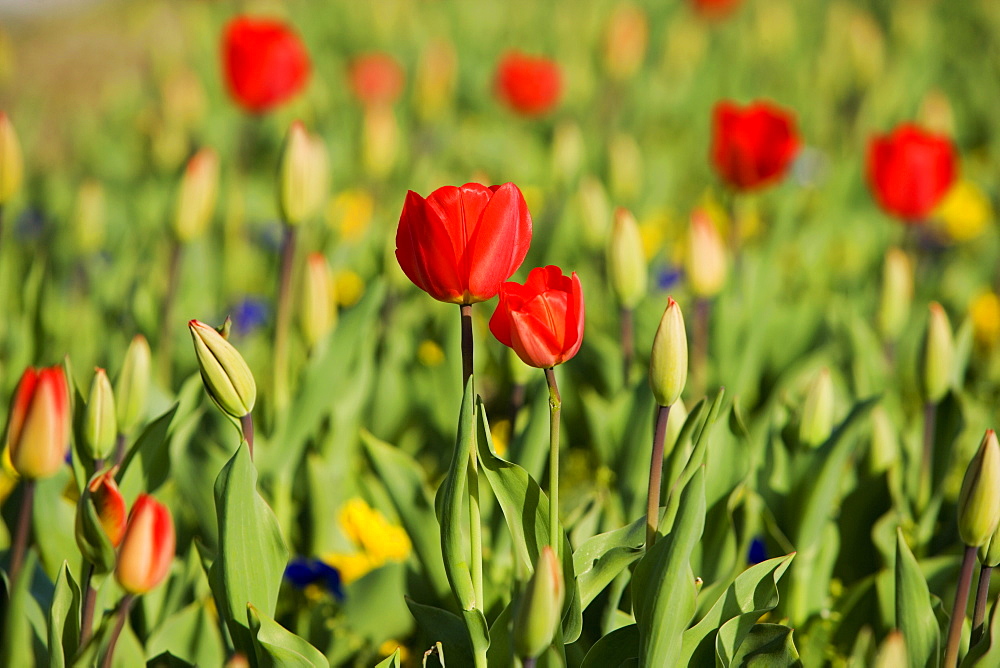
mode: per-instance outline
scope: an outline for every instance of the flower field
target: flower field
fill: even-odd
[[[0,615],[0,666],[348,666],[353,667],[1000,666],[1000,441],[1000,240],[995,217],[999,151],[1000,5],[990,0],[673,0],[350,2],[0,3]]]

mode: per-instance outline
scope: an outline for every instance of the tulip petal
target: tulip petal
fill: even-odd
[[[484,301],[496,295],[502,283],[518,269],[526,256],[531,241],[531,219],[524,199],[519,189],[512,183],[507,183],[496,190],[484,209],[466,248],[465,264],[469,267],[468,289],[474,301]]]
[[[522,361],[531,366],[538,368],[549,368],[558,363],[559,351],[559,346],[552,334],[538,318],[531,314],[514,311],[510,315],[512,325],[511,330],[512,347]]]
[[[413,283],[436,299],[447,302],[462,303],[465,285],[460,277],[454,244],[442,219],[417,193],[409,190],[402,212],[396,238],[396,256],[402,270]]]

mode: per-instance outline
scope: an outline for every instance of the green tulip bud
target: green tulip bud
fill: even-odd
[[[607,238],[611,215],[609,202],[607,194],[600,180],[592,176],[586,176],[581,180],[577,194],[577,198],[582,225],[583,237],[588,246],[599,246],[604,243]]]
[[[400,144],[398,123],[391,105],[375,105],[366,109],[363,117],[362,138],[362,162],[367,173],[372,176],[380,179],[389,175],[396,163]]]
[[[223,412],[238,419],[250,414],[256,400],[256,385],[250,370],[240,353],[214,328],[196,320],[190,320],[189,325],[203,381],[207,392]]]
[[[895,668],[908,665],[906,644],[902,633],[897,630],[888,634],[879,649],[875,658],[874,668]]]
[[[874,408],[871,414],[872,424],[872,439],[869,451],[869,468],[872,474],[878,474],[889,469],[898,458],[899,446],[897,430],[885,409],[880,405]]]
[[[913,294],[913,267],[909,256],[899,248],[891,248],[886,252],[883,268],[883,276],[877,320],[879,331],[885,340],[894,341],[899,337],[908,320]]]
[[[686,334],[683,317],[680,309],[673,297],[668,297],[667,305],[654,338],[650,361],[649,376],[650,385],[657,403],[662,406],[670,406],[679,398],[685,386],[688,369],[688,354]]]
[[[326,193],[329,169],[326,149],[321,138],[310,134],[302,122],[296,121],[290,126],[285,142],[279,169],[279,206],[284,222],[291,225],[298,224],[316,213],[320,206]]]
[[[621,305],[626,308],[633,309],[645,295],[648,271],[638,224],[633,216],[627,209],[619,208],[615,211],[614,222],[607,257],[607,269],[612,287]]]
[[[643,162],[642,151],[635,137],[629,134],[616,134],[612,138],[608,147],[609,177],[610,189],[616,200],[623,201],[630,200],[638,194],[639,186],[643,181]]]
[[[91,455],[95,459],[104,459],[110,455],[115,445],[117,433],[115,402],[112,387],[104,369],[96,368],[86,408],[85,423],[85,440]]]
[[[929,318],[921,355],[921,379],[925,401],[938,403],[948,391],[954,370],[955,346],[952,329],[946,313],[939,303],[933,301],[929,306]]]
[[[806,395],[801,419],[799,436],[802,444],[811,447],[815,447],[823,443],[831,434],[833,425],[834,403],[834,390],[829,368],[823,368],[811,384]]]
[[[585,145],[583,133],[577,122],[565,121],[557,125],[555,129],[552,144],[552,162],[553,172],[558,180],[563,183],[572,183],[576,180],[585,157]]]
[[[686,258],[685,272],[692,291],[696,296],[705,298],[712,297],[719,293],[724,286],[728,271],[725,245],[719,232],[707,213],[702,210],[697,210],[692,214]]]
[[[557,627],[561,620],[564,597],[564,584],[560,565],[554,551],[551,546],[544,546],[541,552],[534,572],[517,602],[513,622],[513,644],[516,654],[523,659],[537,657],[550,645]]]
[[[118,431],[123,434],[130,434],[144,416],[151,378],[151,353],[149,345],[144,336],[136,335],[132,340],[126,352],[123,365],[118,377],[115,388]]]
[[[178,240],[183,243],[190,242],[204,234],[213,216],[216,204],[219,182],[219,158],[212,148],[203,148],[190,159],[182,177],[175,210],[174,231]]]
[[[1000,445],[993,430],[987,430],[980,447],[970,463],[964,477],[958,501],[958,524],[959,534],[964,544],[973,547],[984,546],[997,529],[1000,518]]]
[[[311,253],[307,260],[305,277],[304,275],[301,315],[301,327],[310,350],[322,342],[335,326],[337,314],[329,269],[325,258],[322,253]]]
[[[23,159],[20,145],[15,130],[6,113],[0,111],[0,206],[6,204],[19,190],[23,177]]]
[[[75,242],[79,251],[86,254],[90,254],[99,251],[104,241],[106,220],[105,192],[101,183],[95,180],[86,180],[78,190],[72,222]]]

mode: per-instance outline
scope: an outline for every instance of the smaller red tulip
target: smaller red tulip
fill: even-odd
[[[910,224],[921,222],[941,201],[955,180],[957,171],[956,156],[953,145],[947,137],[925,131],[912,124],[902,124],[889,134],[873,138],[869,143],[867,159],[867,180],[875,198],[882,209]]]
[[[349,73],[351,88],[357,98],[365,105],[387,105],[396,101],[402,92],[404,86],[405,76],[402,68],[396,59],[386,53],[372,53],[360,57],[351,63]]]
[[[166,576],[175,553],[175,535],[173,521],[169,510],[149,496],[144,494],[139,496],[132,509],[118,555],[115,573],[118,583],[130,594],[143,594],[157,586]]]
[[[717,173],[729,186],[738,190],[751,190],[771,184],[781,179],[792,162],[799,147],[799,142],[792,113],[767,102],[759,101],[742,108],[729,101],[721,101],[715,107],[713,113],[713,135],[711,153],[711,161]]]
[[[706,18],[713,19],[721,19],[733,12],[742,0],[689,0],[689,4],[701,15]]]
[[[576,272],[564,277],[560,267],[550,266],[532,269],[523,285],[513,282],[505,282],[501,288],[499,304],[489,323],[490,330],[499,341],[512,349],[525,364],[538,368],[549,368],[567,361],[577,353],[582,342],[584,326],[584,304],[581,285]]]
[[[127,511],[124,499],[115,481],[117,466],[92,479],[88,486],[91,500],[101,525],[112,546],[117,547],[121,544],[125,532],[127,521]]]
[[[70,440],[70,412],[68,388],[62,367],[57,366],[39,370],[29,367],[22,375],[11,407],[7,434],[9,453],[12,465],[19,475],[29,479],[47,478],[55,474],[63,464]]]
[[[227,86],[234,100],[249,112],[263,113],[285,102],[300,92],[307,82],[310,72],[310,63],[308,55],[298,36],[285,24],[276,20],[241,16],[232,20],[225,30],[222,48],[223,65]]]
[[[510,52],[501,59],[497,69],[495,82],[497,93],[502,100],[515,111],[526,116],[539,116],[551,111],[559,102],[562,86],[561,74],[558,65],[553,61],[543,57],[533,57],[517,52]]]

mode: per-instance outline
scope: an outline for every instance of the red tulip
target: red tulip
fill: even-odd
[[[723,17],[734,11],[739,4],[741,0],[690,0],[690,3],[697,12],[705,17],[714,19]]]
[[[944,197],[955,179],[957,170],[955,150],[949,138],[925,131],[911,124],[899,125],[891,134],[873,138],[869,144],[867,159],[867,180],[877,202],[887,213],[900,217],[904,222],[915,223],[922,221]]]
[[[510,52],[503,57],[498,66],[496,74],[496,90],[501,99],[516,112],[528,116],[536,116],[544,114],[554,108],[559,101],[562,86],[560,69],[555,62],[545,58],[528,56],[518,52]]]
[[[132,594],[142,594],[156,587],[167,574],[175,552],[175,535],[173,522],[169,509],[144,493],[138,497],[129,516],[128,524],[119,551],[115,574],[117,580],[124,590]]]
[[[404,87],[404,73],[400,65],[392,56],[382,53],[374,53],[359,57],[350,66],[349,74],[351,87],[357,98],[366,105],[386,105],[392,103],[398,99]]]
[[[490,330],[499,341],[512,349],[525,364],[538,368],[549,368],[567,361],[577,353],[582,342],[584,323],[584,304],[580,282],[575,272],[568,277],[563,275],[560,267],[550,266],[532,269],[525,283],[505,282],[501,288],[499,304],[490,321]]]
[[[296,34],[285,24],[276,20],[245,17],[237,17],[230,22],[225,31],[222,50],[223,63],[227,85],[234,100],[248,111],[256,113],[265,112],[290,99],[304,87],[310,74],[310,62],[307,52]]]
[[[719,176],[730,186],[739,190],[748,190],[762,187],[782,179],[800,146],[792,113],[764,101],[754,102],[742,109],[733,103],[724,100],[715,106],[713,113],[713,136],[711,152],[711,161]]]
[[[450,303],[467,304],[489,300],[497,294],[502,283],[521,266],[530,244],[532,228],[530,215],[520,190],[512,183],[488,187],[473,182],[460,187],[446,186],[433,191],[426,199],[411,190],[407,194],[396,235],[396,256],[402,270],[410,280],[437,300]]]
[[[92,479],[88,486],[92,502],[99,520],[111,544],[116,547],[121,543],[126,527],[126,505],[123,497],[115,481],[117,466]]]
[[[45,478],[54,475],[63,464],[70,440],[70,412],[68,388],[62,367],[58,366],[39,370],[30,367],[22,374],[11,408],[7,433],[9,453],[13,468],[22,476],[29,479]]]

